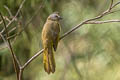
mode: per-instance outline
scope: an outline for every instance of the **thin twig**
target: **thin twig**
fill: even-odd
[[[22,80],[23,71],[24,70],[20,68],[19,76],[19,80]]]
[[[15,71],[17,75],[17,79],[18,79],[19,73],[19,67],[18,67],[20,64],[17,58],[16,57],[16,56],[13,51],[9,38],[8,40],[7,38],[9,35],[7,29],[6,24],[1,12],[0,11],[0,15],[3,21],[6,33],[6,38],[7,39],[6,43],[7,41],[6,45],[7,44],[12,56],[13,63]],[[1,37],[2,37],[2,36],[1,35]],[[4,38],[3,37],[3,39],[4,39]]]
[[[120,2],[118,2],[115,4],[113,4],[113,0],[110,1],[112,1],[110,7],[105,11],[96,17],[89,19],[86,20],[82,22],[76,26],[71,29],[60,37],[60,40],[67,36],[68,35],[82,26],[82,25],[87,24],[100,24],[105,23],[116,22],[120,22],[120,20],[114,20],[100,21],[94,21],[97,20],[105,16],[106,15],[110,14],[111,10],[116,6],[119,4],[120,4]],[[21,80],[23,72],[24,69],[35,59],[45,50],[43,49],[39,51],[26,62],[23,66],[19,66],[20,69],[19,74],[18,76],[19,80]],[[4,23],[7,36],[8,37],[9,36],[7,30],[7,28],[15,19],[13,19],[9,22],[12,22],[9,24],[8,22],[8,26],[6,26],[4,19],[3,20]],[[14,58],[14,54],[12,48],[11,46],[10,48],[11,45],[9,39],[7,39],[9,45],[11,52],[13,55]],[[25,0],[24,0],[21,5],[22,6],[24,4]],[[18,11],[20,11],[18,13],[21,11],[19,10],[21,10],[21,6]],[[18,14],[16,12],[17,16]],[[16,18],[18,16],[14,17]]]
[[[110,23],[115,22],[113,23],[120,22],[120,20],[107,20],[105,21],[91,21],[84,23],[87,24],[101,24],[106,23]]]
[[[10,22],[10,19],[8,17],[4,16],[2,17],[9,22]]]
[[[5,5],[4,6],[4,7],[8,12],[10,16],[11,19],[13,17],[12,13],[9,8]]]
[[[119,2],[117,2],[110,8],[112,8],[116,7],[119,3],[120,5],[120,0]]]
[[[92,25],[93,22],[95,23],[96,21],[93,20],[95,20],[99,19],[106,15],[107,14],[111,14],[109,12],[111,11],[113,7],[112,4],[113,6],[113,0],[112,1],[110,7],[105,11],[96,17],[94,18],[88,19],[82,22],[68,31],[69,32],[64,33],[60,38],[60,41],[62,39],[74,31],[82,26],[82,25],[87,24],[89,23],[90,25],[89,21],[90,23],[91,22]],[[30,65],[30,61],[31,62],[43,52],[43,49],[41,50],[37,53],[25,63],[22,67],[24,70],[25,66],[26,68],[29,63]],[[102,23],[115,22],[119,22],[119,20],[113,20],[115,21],[111,20],[113,21],[109,20],[111,21],[106,21],[98,22],[98,20],[97,23]],[[91,20],[92,21],[93,21],[92,23]],[[119,2],[118,1],[118,3],[119,3]],[[117,5],[118,5],[118,4],[117,3]],[[111,7],[111,6],[112,6],[112,7]]]
[[[3,17],[6,21],[10,22],[10,19],[8,17],[4,16]],[[0,24],[4,23],[2,22],[4,21],[0,21]]]
[[[17,20],[18,19],[16,19],[22,8],[24,3],[25,3],[26,0],[23,0],[22,3],[21,3],[19,8],[16,14],[12,19],[6,26],[6,27],[10,27],[8,26],[13,22]],[[2,33],[5,31],[5,27],[1,32]]]
[[[37,57],[45,50],[43,49],[39,51],[26,62],[22,67],[22,69],[23,69],[28,66],[29,63],[30,65],[30,61],[31,62]]]
[[[101,21],[101,22],[95,21],[96,20],[102,18],[104,16],[108,14],[110,14],[111,11],[113,7],[113,8],[118,5],[120,2],[119,2],[113,5],[113,0],[112,0],[110,7],[105,11],[96,17],[94,17],[95,18],[88,19],[75,26],[78,25],[69,30],[68,32],[65,33],[60,38],[60,40],[62,39],[71,33],[81,27],[80,27],[85,24],[88,24],[89,23],[90,24],[90,22],[91,22],[91,25],[93,23],[95,24],[95,23],[108,23],[108,22],[119,22],[119,20],[109,20],[109,21]],[[43,52],[43,49],[38,52],[31,58],[22,66],[23,69],[26,67],[27,67],[28,64],[29,64],[37,57]],[[92,23],[91,21],[93,21]],[[112,5],[113,5],[113,6]],[[112,7],[111,7],[112,6]],[[114,7],[113,6],[114,6]]]
[[[60,39],[64,38],[66,36],[72,32],[74,31],[83,25],[83,24],[85,24],[91,21],[93,21],[101,18],[107,14],[111,14],[109,12],[111,12],[112,9],[113,7],[111,8],[111,5],[110,8],[107,9],[106,11],[105,11],[96,17],[97,17],[86,20],[80,23],[81,23],[74,27],[72,29],[65,33]],[[117,5],[116,6],[119,4],[116,3]],[[118,2],[119,3],[119,2]],[[110,9],[111,8],[111,9]]]
[[[109,14],[110,14],[120,11],[120,10],[113,10],[115,11],[110,11]]]
[[[10,24],[16,20],[16,18],[20,12],[22,7],[26,0],[23,0],[22,3],[21,3],[19,8],[16,14],[12,19],[6,26],[6,24],[2,15],[1,13],[1,15],[2,21],[3,19],[4,27],[5,27],[1,32],[2,34],[5,30],[6,31],[6,35],[7,39],[6,37],[8,44],[9,50],[11,51],[13,62],[15,71],[17,75],[17,80],[21,80],[22,76],[22,74],[23,70],[21,70],[21,66],[19,61],[13,51],[10,41],[10,39],[8,39],[9,35],[7,29],[7,28]]]
[[[1,25],[3,21],[0,21],[0,23]]]
[[[43,1],[37,10],[36,10],[34,14],[28,21],[22,29],[17,33],[9,37],[9,39],[13,38],[20,34],[24,31],[27,26],[28,28],[28,26],[31,22],[36,16],[39,12],[43,6],[43,2],[44,3]]]
[[[37,10],[36,10],[34,14],[28,21],[25,25],[26,26],[15,34],[12,35],[7,38],[10,39],[11,39],[17,36],[24,31],[24,30],[31,22],[36,16],[38,14],[41,9],[41,8],[45,7],[43,5],[43,1]],[[9,31],[9,34],[18,28],[14,27]],[[0,48],[0,50],[6,48],[6,46],[2,48]],[[22,15],[22,17],[23,17],[23,16]],[[2,24],[2,21],[1,22]]]
[[[1,38],[3,39],[4,43],[6,43],[6,44],[8,48],[8,44],[6,40],[2,34],[0,33]]]
[[[111,2],[109,10],[111,10],[113,5],[113,0],[111,0]]]

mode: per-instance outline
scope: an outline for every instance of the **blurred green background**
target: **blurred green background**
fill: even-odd
[[[55,52],[56,68],[56,72],[53,74],[48,75],[44,70],[42,62],[42,54],[38,57],[26,68],[25,68],[23,76],[24,80],[120,80],[120,27],[120,23],[109,23],[105,24],[101,24],[85,25],[75,31],[69,35],[59,42],[59,44],[56,54]],[[64,18],[61,22],[62,29],[61,35],[82,21],[96,16],[108,8],[111,0],[26,0],[25,4],[24,4],[20,14],[17,17],[17,21],[10,25],[8,29],[10,30],[14,27],[17,27],[17,29],[11,33],[10,32],[10,36],[14,34],[24,27],[31,18],[33,16],[34,16],[32,20],[27,26],[23,32],[14,39],[11,40],[14,51],[17,56],[21,62],[23,64],[37,52],[38,52],[38,50],[42,49],[41,36],[41,32],[43,25],[45,22],[48,15],[55,11],[59,11],[61,16]],[[11,56],[9,50],[3,47],[7,46],[3,42],[1,38],[0,39],[0,80],[16,80],[15,76],[16,76],[15,72],[14,71]],[[7,10],[5,6],[9,8],[13,16],[15,15],[22,1],[23,0],[0,0],[0,10],[4,16],[6,16],[11,19]],[[120,12],[116,12],[116,13],[108,15],[101,19],[100,20],[116,19],[120,19]],[[120,9],[120,6],[115,6],[117,7],[113,10],[117,10]],[[0,24],[0,30],[4,29],[3,28],[3,24]],[[115,3],[119,0],[114,0]],[[40,9],[38,7],[42,6]],[[19,24],[16,22],[19,21]],[[7,20],[6,23],[8,23]],[[1,17],[0,20],[1,22]]]

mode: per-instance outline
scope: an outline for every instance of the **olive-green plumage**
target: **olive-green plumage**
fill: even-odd
[[[55,71],[55,66],[56,68],[54,56],[54,51],[56,51],[59,39],[60,31],[60,27],[59,20],[62,18],[57,14],[59,13],[54,13],[52,14],[48,17],[46,22],[43,28],[42,33],[42,41],[44,49],[43,54],[43,58],[44,68],[45,70],[48,74],[52,72],[53,74]]]

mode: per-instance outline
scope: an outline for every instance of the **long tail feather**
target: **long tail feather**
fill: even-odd
[[[50,55],[49,53],[49,60],[51,72],[54,73],[55,71],[55,63],[53,49]]]
[[[53,51],[54,50],[50,49],[46,48],[48,49],[44,49],[43,58],[44,68],[47,73],[50,74],[50,72],[54,73],[55,71],[55,63]]]
[[[45,71],[49,74],[50,73],[50,69],[49,60],[48,53],[48,49],[45,49],[43,53],[43,59],[44,67]]]

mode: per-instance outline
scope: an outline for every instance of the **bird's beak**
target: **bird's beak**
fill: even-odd
[[[62,20],[63,18],[59,16],[59,18],[58,16],[59,20]]]

